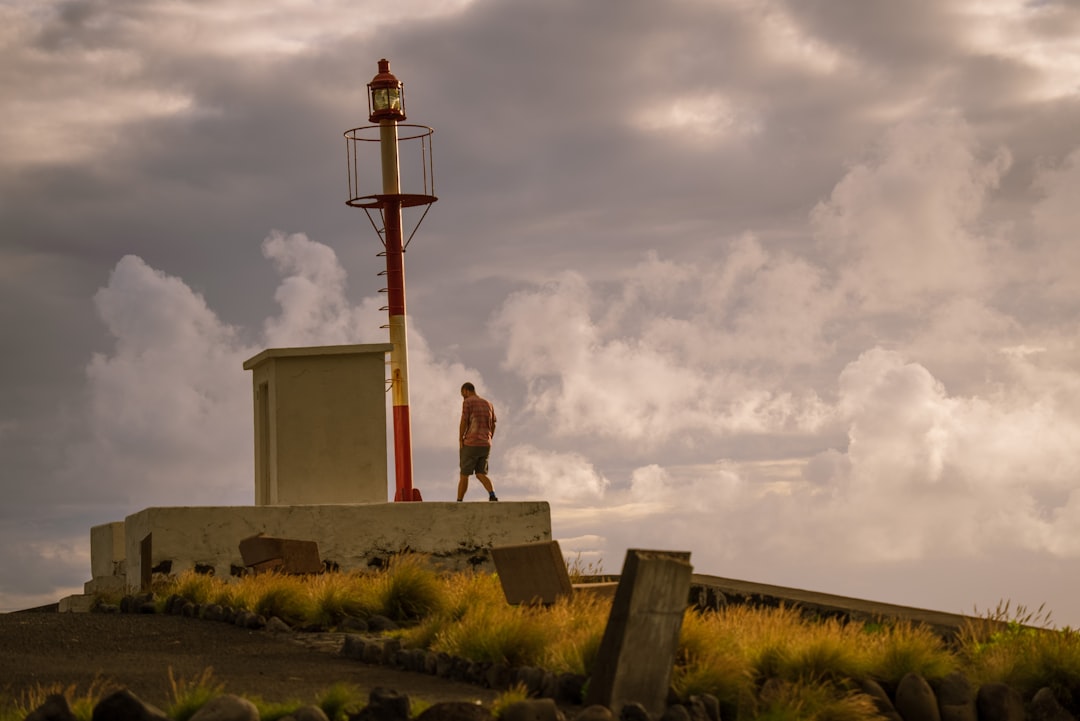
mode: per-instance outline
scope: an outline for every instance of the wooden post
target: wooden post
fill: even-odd
[[[650,714],[659,717],[665,709],[684,613],[687,607],[692,568],[689,562],[690,553],[629,549],[627,554],[588,690],[586,705],[599,704],[606,706],[618,717],[623,705],[632,702],[640,702]]]

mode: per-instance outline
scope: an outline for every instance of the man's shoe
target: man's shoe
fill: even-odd
[[[496,495],[492,493],[492,494],[489,495],[489,502],[495,502],[499,501],[499,500]]]

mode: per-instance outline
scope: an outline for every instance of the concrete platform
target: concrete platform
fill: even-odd
[[[238,546],[242,539],[261,533],[277,537],[316,541],[321,559],[341,571],[360,570],[383,565],[395,554],[410,552],[428,555],[432,565],[441,570],[495,570],[488,551],[492,546],[551,540],[550,506],[545,502],[531,502],[468,503],[440,502],[222,507],[152,507],[130,515],[123,521],[127,587],[140,588],[152,573],[176,574],[195,569],[224,578],[245,568]]]

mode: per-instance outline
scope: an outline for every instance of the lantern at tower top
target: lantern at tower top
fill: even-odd
[[[378,62],[379,72],[368,85],[369,122],[379,122],[383,120],[405,121],[403,84],[389,71],[389,61],[381,58]]]

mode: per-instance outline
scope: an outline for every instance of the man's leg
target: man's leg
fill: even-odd
[[[457,494],[457,501],[462,501],[464,497],[468,487],[469,479],[468,475],[459,475],[459,482]]]
[[[489,501],[497,501],[498,499],[494,492],[492,483],[486,474],[476,473],[477,477],[489,495]]]

